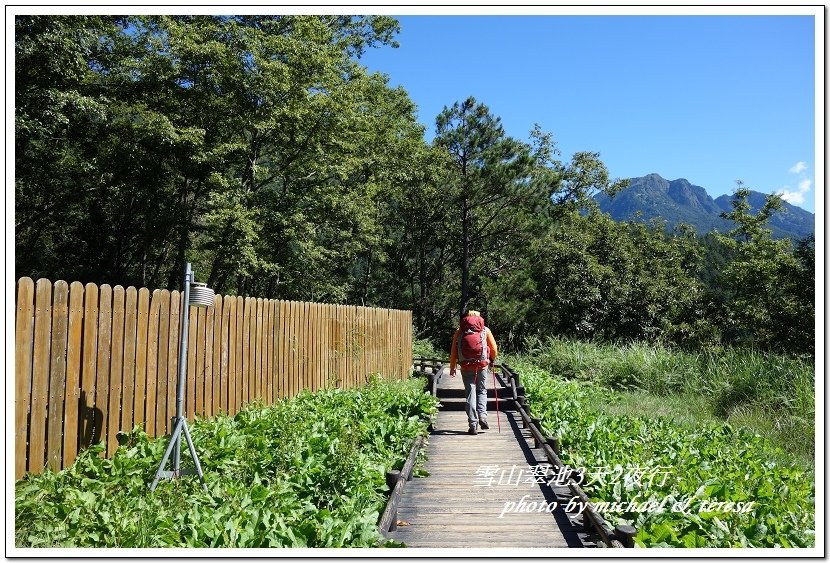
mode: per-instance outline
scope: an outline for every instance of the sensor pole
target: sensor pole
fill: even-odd
[[[178,478],[183,475],[197,474],[204,490],[207,491],[205,480],[184,415],[184,398],[188,351],[189,322],[190,288],[194,275],[189,261],[186,265],[184,281],[184,307],[182,313],[180,340],[179,370],[176,403],[176,415],[171,421],[172,432],[171,439],[149,490],[154,491],[161,478]],[[185,437],[189,451],[195,465],[195,470],[182,470],[180,465],[181,459],[181,435]],[[173,455],[173,471],[165,471],[164,469],[172,451]]]

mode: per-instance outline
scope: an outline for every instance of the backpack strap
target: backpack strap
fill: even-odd
[[[482,363],[488,360],[489,352],[486,340],[487,328],[485,327],[480,331],[481,343],[481,355],[480,360]]]

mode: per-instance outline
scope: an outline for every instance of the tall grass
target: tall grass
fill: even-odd
[[[609,344],[584,342],[559,338],[528,341],[527,353],[531,362],[552,373],[572,380],[589,380],[618,391],[645,392],[662,397],[691,396],[700,398],[693,403],[706,405],[708,412],[700,412],[701,417],[715,417],[752,428],[779,442],[789,451],[811,459],[814,455],[815,388],[814,365],[809,358],[776,355],[746,349],[714,348],[693,352],[670,349],[664,346],[649,343]]]
[[[427,339],[420,338],[415,340],[413,343],[413,356],[423,358],[439,358],[447,356],[447,351],[438,350],[432,342]]]

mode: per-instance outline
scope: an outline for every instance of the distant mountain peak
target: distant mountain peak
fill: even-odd
[[[734,195],[723,195],[714,200],[703,187],[695,185],[685,178],[669,180],[654,172],[641,177],[631,178],[629,186],[612,198],[600,193],[595,198],[603,212],[609,213],[615,220],[648,222],[654,219],[660,219],[666,222],[668,230],[681,223],[690,224],[701,235],[714,230],[725,233],[735,227],[733,223],[720,217],[720,213],[729,212]],[[815,232],[815,215],[784,201],[782,210],[771,217],[768,225],[776,238],[803,238]],[[753,213],[759,211],[768,195],[750,190],[748,202]]]

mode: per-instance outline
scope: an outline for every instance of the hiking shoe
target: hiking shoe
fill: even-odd
[[[468,434],[473,435],[477,435],[477,429],[474,427],[470,427],[468,430]]]
[[[488,430],[489,428],[489,424],[485,421],[480,421],[479,426],[484,430]]]

